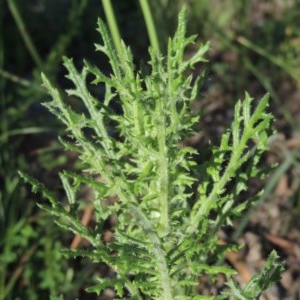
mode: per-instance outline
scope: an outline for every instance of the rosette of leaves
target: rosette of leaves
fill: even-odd
[[[84,104],[85,110],[80,112],[67,105],[58,91],[43,74],[43,81],[53,100],[44,105],[65,124],[69,138],[61,140],[67,150],[77,151],[85,167],[80,175],[65,171],[59,175],[69,202],[65,207],[54,195],[35,180],[24,174],[25,179],[31,183],[35,191],[41,191],[51,205],[38,204],[55,216],[58,224],[89,241],[90,248],[67,251],[71,256],[86,256],[97,262],[103,262],[115,270],[115,278],[99,278],[99,283],[87,290],[100,293],[110,286],[114,288],[118,298],[145,299],[217,299],[198,295],[195,291],[198,277],[203,274],[214,276],[220,272],[230,276],[235,272],[230,267],[214,265],[217,260],[223,257],[227,247],[218,243],[217,233],[221,226],[231,224],[231,217],[238,218],[252,201],[236,202],[238,195],[247,189],[249,179],[263,176],[264,172],[258,166],[261,155],[267,148],[272,116],[266,112],[269,98],[265,97],[253,109],[252,100],[246,93],[245,101],[237,101],[232,127],[223,134],[220,145],[212,148],[211,159],[198,168],[194,156],[202,154],[189,147],[183,147],[181,142],[191,135],[199,118],[191,113],[190,107],[201,86],[203,75],[195,78],[188,71],[198,63],[205,61],[204,55],[209,48],[208,44],[201,45],[191,58],[185,59],[184,54],[186,47],[195,41],[195,36],[186,37],[185,8],[179,14],[177,30],[173,38],[169,39],[166,57],[150,48],[150,64],[137,71],[130,50],[123,44],[119,56],[114,48],[106,26],[99,19],[98,28],[103,40],[103,45],[96,45],[96,49],[107,55],[112,73],[108,75],[86,62],[81,72],[76,69],[71,59],[64,58],[64,65],[68,72],[67,77],[75,87],[66,91],[68,95],[79,99]],[[95,224],[93,228],[87,228],[81,224],[78,214],[81,201],[77,195],[81,188],[86,185],[92,190]],[[262,288],[257,278],[251,284],[250,290],[256,292],[255,297],[279,278],[280,265],[276,263],[276,256],[273,252],[264,274],[273,274]],[[87,77],[90,73],[94,77],[92,84],[105,86],[105,99],[96,99],[87,87]],[[102,240],[106,220],[116,214],[118,221],[113,231],[113,239],[107,243]],[[238,299],[240,294],[249,299],[249,288],[242,289],[229,280],[229,293]],[[114,102],[121,106],[121,113],[116,113],[113,108]],[[107,197],[114,197],[117,201],[108,205]],[[226,291],[219,299],[227,299]],[[193,193],[194,185],[197,191]]]

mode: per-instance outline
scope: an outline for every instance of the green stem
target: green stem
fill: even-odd
[[[158,52],[160,52],[160,48],[158,38],[157,36],[153,18],[151,12],[151,10],[149,6],[148,0],[139,0],[140,4],[143,14],[147,29],[148,34],[152,48],[156,50]]]
[[[146,235],[151,242],[153,248],[152,250],[155,255],[157,259],[157,266],[159,271],[161,275],[161,285],[163,292],[163,297],[160,299],[169,300],[173,300],[171,285],[171,280],[169,275],[168,266],[166,260],[166,254],[164,250],[158,235],[154,229],[151,223],[147,217],[141,209],[136,205],[133,204],[136,203],[136,199],[135,195],[128,191],[130,190],[127,185],[127,181],[120,177],[118,182],[116,182],[116,178],[111,174],[106,172],[101,172],[104,170],[104,166],[100,162],[99,160],[95,159],[95,165],[97,162],[97,168],[103,176],[103,178],[109,186],[115,186],[115,191],[119,198],[129,205],[131,213],[136,217],[137,221],[143,229]],[[134,285],[130,288],[134,289]]]
[[[140,224],[143,228],[146,234],[151,242],[153,247],[153,251],[157,259],[157,264],[159,271],[161,275],[161,284],[163,292],[161,299],[167,300],[171,300],[173,299],[171,286],[171,282],[168,270],[166,259],[166,255],[162,247],[161,243],[157,234],[153,228],[151,223],[144,214],[137,206],[131,205],[131,210],[138,220]]]
[[[8,6],[13,17],[15,21],[20,33],[31,56],[37,66],[41,69],[42,69],[42,60],[39,55],[35,47],[33,42],[30,37],[26,29],[26,27],[18,10],[15,4],[14,0],[8,0]]]
[[[4,60],[5,56],[4,47],[4,3],[5,2],[1,1],[0,8],[0,68],[2,69],[4,66]],[[4,83],[4,82],[1,81],[1,88],[3,87]],[[1,97],[2,99],[2,94]],[[2,90],[4,89],[0,89]]]
[[[122,50],[121,43],[121,39],[117,23],[116,21],[114,12],[110,0],[102,0],[102,3],[106,17],[111,35],[113,40],[113,42],[118,53],[120,55]]]
[[[122,180],[120,177],[120,182],[113,184],[116,179],[108,173],[103,173],[103,177],[106,182],[110,185],[115,185],[116,193],[124,202],[129,204],[130,210],[136,218],[138,223],[140,224],[149,240],[150,240],[153,248],[152,250],[155,255],[157,259],[157,266],[159,271],[161,275],[161,285],[163,292],[163,297],[160,299],[168,300],[173,300],[171,285],[171,280],[169,274],[168,267],[166,259],[166,254],[162,246],[159,238],[151,223],[141,209],[138,206],[131,204],[136,202],[134,195],[128,192],[127,182]],[[128,286],[132,292],[135,291],[135,295],[139,298],[139,294],[133,285]],[[103,165],[99,165],[99,170],[103,169]],[[128,281],[127,284],[131,284]]]
[[[169,198],[169,180],[168,163],[169,165],[168,156],[168,152],[166,142],[166,128],[164,112],[165,110],[164,100],[160,99],[158,102],[158,111],[157,115],[159,116],[158,124],[157,128],[158,132],[157,140],[158,138],[159,158],[159,168],[158,172],[159,180],[158,179],[160,197],[159,198],[159,202],[161,206],[161,218],[162,234],[164,235],[169,232],[169,202],[168,204]]]

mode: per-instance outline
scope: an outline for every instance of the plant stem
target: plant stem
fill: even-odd
[[[161,286],[163,291],[163,295],[162,299],[167,300],[171,300],[173,299],[171,286],[171,282],[168,270],[166,259],[166,254],[162,246],[159,238],[151,223],[147,218],[141,209],[137,206],[130,204],[130,210],[136,218],[138,222],[151,242],[153,247],[152,251],[157,259],[157,267],[161,275]],[[116,194],[127,203],[134,203],[135,196],[128,192],[128,188],[126,188],[126,182],[119,181],[121,182],[115,184],[116,190]],[[103,177],[110,185],[115,179],[108,174],[103,173]],[[133,286],[129,286],[132,291],[135,290]],[[102,169],[101,164],[98,169]]]
[[[163,292],[163,296],[162,299],[167,300],[172,300],[173,298],[171,290],[171,281],[169,275],[168,268],[166,260],[166,255],[163,249],[159,239],[151,224],[145,215],[138,207],[131,205],[131,210],[136,216],[144,230],[149,239],[152,243],[153,249],[152,249],[157,259],[157,265],[161,275],[161,284]]]
[[[168,162],[169,164],[168,157],[168,152],[166,144],[166,128],[164,112],[165,110],[164,99],[161,99],[158,103],[158,108],[159,112],[157,115],[161,117],[158,121],[158,125],[157,129],[158,131],[158,135],[157,140],[158,138],[159,157],[160,161],[158,173],[159,179],[159,191],[160,195],[159,199],[159,203],[161,206],[161,217],[162,235],[166,235],[169,231],[169,209],[168,205],[169,199],[169,181]]]
[[[139,1],[143,14],[147,29],[148,34],[152,48],[156,50],[154,51],[160,52],[160,48],[158,38],[157,36],[155,27],[151,12],[151,10],[149,6],[148,0],[139,0]]]
[[[5,55],[4,50],[4,12],[4,3],[5,2],[1,1],[0,8],[0,68],[2,69],[4,66],[4,59]],[[4,88],[3,87],[4,85],[4,83],[2,80],[0,83],[1,84],[0,88]],[[0,89],[2,90],[4,89]]]
[[[114,12],[110,0],[102,0],[102,3],[106,17],[110,31],[113,41],[113,42],[118,53],[121,54],[121,39],[117,23],[116,21]]]
[[[20,15],[16,6],[14,0],[8,0],[8,6],[13,17],[15,21],[20,33],[31,56],[37,66],[41,69],[42,69],[42,60],[39,55],[35,47],[33,42],[30,37],[26,29],[26,27],[22,19],[21,15]]]

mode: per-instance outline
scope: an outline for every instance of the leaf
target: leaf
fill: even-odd
[[[231,280],[226,284],[230,287],[230,290],[221,294],[227,296],[234,296],[234,299],[242,300],[246,300],[259,299],[263,292],[278,281],[279,281],[281,277],[280,273],[284,270],[282,264],[278,262],[278,256],[274,250],[270,254],[264,267],[261,273],[254,275],[251,279],[247,284],[244,289],[237,286],[238,285]]]
[[[278,256],[274,250],[270,254],[263,269],[261,273],[253,276],[250,281],[243,290],[243,294],[246,295],[247,299],[257,299],[262,293],[264,291],[270,287],[281,279],[281,274],[283,270],[282,264],[278,262]]]
[[[85,290],[88,292],[95,293],[99,295],[102,292],[107,288],[113,288],[116,290],[117,294],[119,297],[123,297],[124,294],[123,289],[125,283],[123,280],[119,279],[103,279],[102,277],[101,281],[99,278],[100,283],[90,287]]]

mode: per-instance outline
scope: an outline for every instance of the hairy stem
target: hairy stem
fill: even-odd
[[[171,290],[171,280],[170,280],[168,268],[166,260],[166,254],[162,247],[161,243],[158,236],[152,226],[152,225],[145,215],[138,207],[131,205],[131,210],[134,214],[138,220],[138,221],[143,228],[146,234],[151,242],[153,247],[152,251],[153,251],[157,259],[157,266],[159,270],[161,277],[161,285],[163,292],[161,299],[172,300],[173,298]]]
[[[169,174],[168,165],[169,161],[168,156],[168,151],[166,143],[166,119],[164,113],[165,107],[164,103],[164,99],[158,102],[158,107],[160,119],[158,121],[158,126],[157,128],[158,132],[158,136],[159,162],[159,168],[158,172],[159,180],[158,179],[160,197],[159,198],[159,203],[161,206],[161,220],[162,234],[164,235],[169,232],[169,208],[168,204],[169,200]]]

